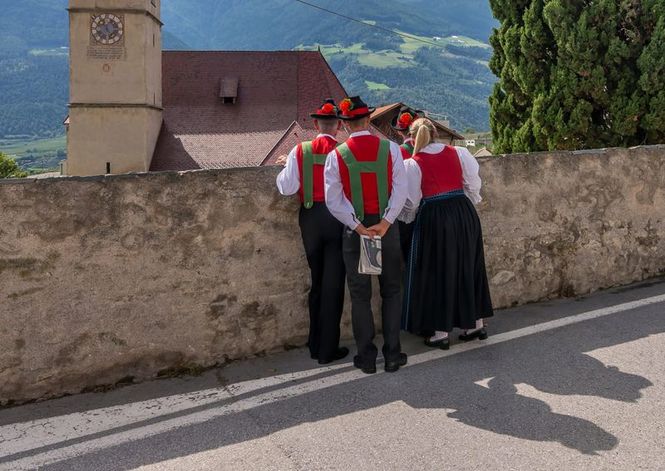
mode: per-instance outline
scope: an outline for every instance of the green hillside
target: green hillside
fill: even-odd
[[[495,79],[486,65],[491,55],[487,40],[495,23],[486,0],[331,0],[307,0],[321,6],[364,20],[366,24],[359,24],[312,8],[292,0],[163,0],[164,44],[165,49],[275,50],[308,49],[320,47],[349,93],[362,95],[375,104],[403,101],[448,117],[455,128],[488,129],[488,98]],[[67,0],[22,0],[18,2],[7,2],[0,17],[0,95],[3,99],[0,109],[0,140],[21,144],[43,139],[49,140],[62,135],[68,92],[68,33]],[[368,26],[368,24],[402,31],[412,36],[406,39]],[[419,41],[435,42],[435,47]]]
[[[496,80],[487,65],[491,55],[488,38],[495,23],[487,0],[365,0],[307,0],[312,3],[361,20],[368,24],[402,31],[417,38],[406,39],[317,10],[292,0],[225,0],[165,0],[163,4],[163,16],[168,29],[196,48],[261,50],[280,49],[321,49],[349,93],[362,95],[375,104],[404,101],[447,117],[457,129],[489,129],[488,97]],[[417,39],[437,43],[432,48]]]

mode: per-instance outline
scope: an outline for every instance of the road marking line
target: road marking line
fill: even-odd
[[[96,418],[92,427],[85,428],[85,421],[72,423],[72,419],[85,417],[89,422],[91,411],[0,427],[0,435],[3,439],[3,453],[0,457],[0,467],[4,463],[12,463],[12,469],[32,469],[128,442],[138,440],[184,427],[203,423],[228,414],[246,412],[254,408],[367,377],[358,370],[346,371],[245,398],[241,396],[263,389],[280,385],[343,369],[348,370],[349,364],[336,365],[239,383],[226,387],[237,400],[213,407],[223,397],[229,397],[222,388],[172,396],[94,411]],[[665,302],[665,294],[595,310],[495,335],[485,341],[456,345],[449,351],[433,350],[410,357],[408,367],[506,342],[566,326],[618,313]],[[212,407],[197,412],[115,433],[110,431],[109,435],[47,451],[12,461],[2,460],[14,454],[29,453],[37,442],[41,447],[47,444],[33,433],[43,423],[50,425],[47,432],[50,437],[65,437],[69,440],[85,439],[87,435],[104,433],[93,426],[96,421],[104,422],[100,414],[114,415],[117,421],[118,415],[129,425],[136,422],[136,417],[130,414],[140,412],[140,421],[146,420],[145,410],[152,405],[152,410],[167,411],[167,416],[175,410],[184,412],[193,408],[198,409],[207,404]],[[6,438],[5,432],[11,432],[16,438]],[[154,413],[153,420],[164,414]],[[76,426],[77,433],[72,433],[71,426]],[[113,428],[118,428],[118,422],[113,422]],[[61,440],[50,443],[56,446]],[[63,422],[62,417],[71,419]]]

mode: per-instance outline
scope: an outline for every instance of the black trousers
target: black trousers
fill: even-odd
[[[377,348],[374,343],[375,329],[371,305],[372,291],[371,275],[362,275],[358,273],[358,268],[360,253],[360,237],[355,231],[351,231],[347,228],[344,232],[343,243],[344,257],[347,273],[347,278],[352,304],[352,316],[353,330],[360,362],[364,365],[370,366],[375,364],[378,352]],[[382,240],[382,255],[383,273],[379,276],[380,290],[382,301],[382,322],[384,342],[383,349],[383,354],[386,361],[397,361],[401,352],[400,337],[401,311],[401,255],[399,231],[397,226],[393,224]],[[362,223],[367,227],[377,224],[380,220],[378,215],[368,215]]]
[[[400,236],[400,242],[404,264],[408,266],[409,257],[410,255],[413,236],[414,223],[408,224],[398,220],[398,224]]]
[[[300,208],[299,222],[306,255],[311,274],[311,288],[309,294],[310,329],[308,345],[312,356],[324,361],[332,360],[339,345],[341,316],[343,311],[345,271],[342,254],[342,241],[343,225],[331,215],[324,203],[315,203],[312,209]]]

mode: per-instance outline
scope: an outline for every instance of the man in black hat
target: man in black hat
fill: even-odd
[[[325,171],[326,203],[331,213],[346,227],[343,237],[343,249],[349,289],[351,295],[353,329],[358,351],[353,364],[367,374],[375,373],[378,350],[374,343],[375,331],[371,305],[372,290],[370,275],[359,274],[360,244],[360,235],[382,237],[382,273],[379,277],[382,300],[383,351],[386,372],[394,372],[407,363],[407,355],[401,352],[400,337],[401,303],[401,270],[399,232],[393,224],[405,204],[408,188],[402,156],[398,145],[374,136],[369,132],[370,116],[374,109],[370,108],[358,97],[344,99],[340,104],[341,117],[350,133],[350,139],[328,155]]]
[[[312,358],[318,360],[319,364],[327,364],[346,357],[350,351],[345,347],[339,347],[340,333],[340,323],[343,310],[345,270],[342,255],[342,236],[343,226],[330,213],[325,205],[324,184],[324,166],[327,155],[338,146],[336,136],[341,126],[335,101],[329,99],[311,116],[315,119],[314,123],[319,135],[312,142],[304,142],[296,146],[287,157],[278,159],[277,163],[287,164],[277,178],[277,185],[281,195],[290,195],[299,194],[302,204],[299,216],[299,222],[307,259],[311,273],[311,288],[309,294],[310,327],[308,344]]]

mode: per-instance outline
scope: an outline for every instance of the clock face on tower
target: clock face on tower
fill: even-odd
[[[100,14],[92,18],[91,33],[96,42],[103,45],[112,45],[118,43],[123,38],[124,30],[124,25],[122,19],[115,15],[111,14]]]

